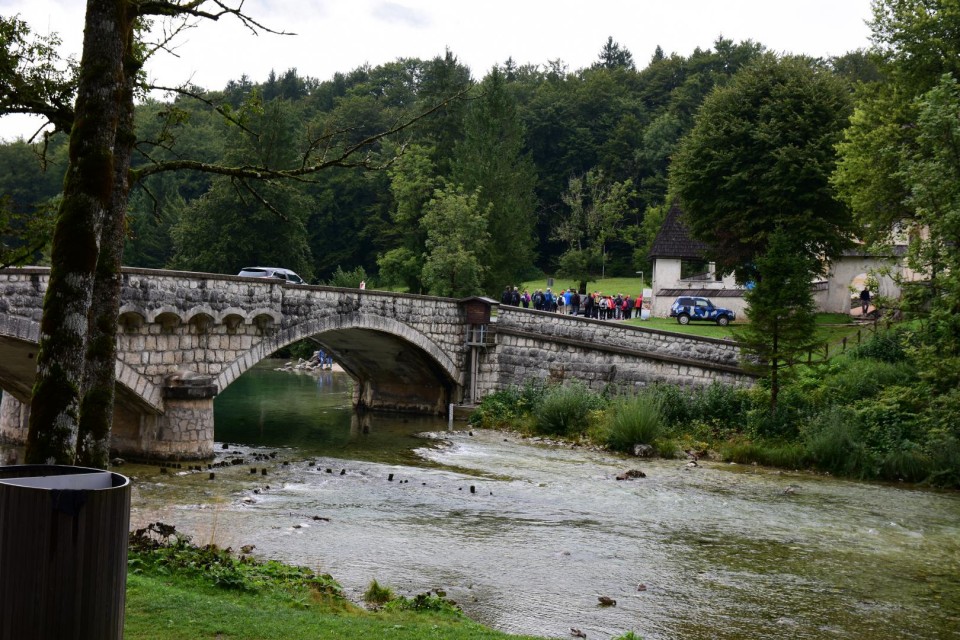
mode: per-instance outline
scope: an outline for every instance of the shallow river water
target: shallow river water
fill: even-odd
[[[243,459],[245,463],[210,471],[161,473],[158,468],[130,465],[117,470],[134,478],[132,527],[159,520],[191,534],[196,543],[214,542],[222,546],[255,545],[254,555],[330,572],[357,603],[372,579],[408,596],[440,587],[472,618],[502,631],[566,638],[575,626],[592,640],[616,637],[630,630],[646,639],[769,638],[817,639],[960,638],[960,495],[885,485],[860,483],[737,465],[627,459],[595,451],[538,444],[496,431],[447,431],[443,420],[354,416],[349,408],[349,380],[341,374],[298,375],[257,367],[237,381],[217,401],[217,459]],[[641,468],[647,477],[617,482],[619,472]],[[600,607],[599,596],[616,599],[616,606]],[[432,438],[414,437],[425,430],[435,432]],[[275,456],[256,461],[256,453]]]

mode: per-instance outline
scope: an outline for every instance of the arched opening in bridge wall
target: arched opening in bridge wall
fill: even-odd
[[[303,339],[308,339],[331,356],[355,382],[354,405],[362,409],[445,414],[449,403],[461,401],[463,380],[453,359],[422,334],[394,320],[357,314],[352,317],[305,323],[259,345],[223,372],[217,379],[217,385],[221,391],[246,370],[283,347]]]
[[[0,416],[0,440],[14,444],[26,443],[30,398],[36,374],[36,357],[38,345],[39,326],[34,323],[22,332],[24,336],[13,337],[0,333],[0,388],[3,392],[3,410]],[[112,448],[124,450],[131,444],[140,445],[144,416],[157,416],[160,412],[162,400],[160,390],[125,365],[118,364],[118,377],[116,391]]]

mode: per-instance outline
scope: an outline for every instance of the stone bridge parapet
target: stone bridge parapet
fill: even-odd
[[[682,385],[705,385],[716,381],[739,385],[752,383],[752,378],[739,367],[740,349],[733,340],[701,338],[615,322],[589,319],[512,307],[500,307],[496,325],[497,347],[483,369],[499,389],[508,384],[520,385],[531,380],[550,381],[579,380],[597,392],[611,385],[623,392],[656,382],[666,382]]]

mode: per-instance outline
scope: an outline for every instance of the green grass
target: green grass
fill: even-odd
[[[345,600],[339,585],[329,575],[318,575],[309,569],[270,561],[261,563],[212,546],[196,547],[170,527],[158,523],[131,534],[128,568],[124,637],[128,640],[315,640],[353,638],[495,640],[533,637],[514,636],[490,630],[466,618],[452,602],[440,596],[426,593],[412,598],[392,597],[392,590],[376,585],[376,598],[385,601],[383,609],[372,613]]]
[[[719,338],[732,338],[733,334],[731,327],[735,327],[736,323],[730,326],[722,327],[712,322],[691,322],[687,325],[680,325],[675,318],[651,318],[644,320],[634,318],[624,322],[627,324],[652,329],[702,337]]]
[[[332,604],[304,591],[299,598],[268,593],[262,594],[224,590],[205,583],[201,579],[162,575],[140,575],[128,576],[125,634],[126,640],[326,640],[341,640],[347,638],[390,638],[400,640],[443,639],[456,640],[500,640],[524,638],[490,630],[462,616],[447,613],[387,612],[371,613],[355,607]]]
[[[634,298],[642,292],[643,286],[649,287],[649,283],[641,285],[639,276],[635,277],[609,278],[598,280],[591,280],[587,282],[587,291],[592,292],[599,291],[604,294],[614,295],[618,293],[627,294]],[[538,288],[545,291],[547,287],[547,278],[528,281],[519,284],[518,288],[522,292],[525,287],[531,294]],[[553,292],[563,291],[571,287],[575,289],[579,286],[579,282],[575,279],[554,278]]]

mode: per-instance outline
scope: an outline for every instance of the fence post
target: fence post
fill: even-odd
[[[846,336],[842,338],[842,353],[845,353],[847,345],[847,338]]]

